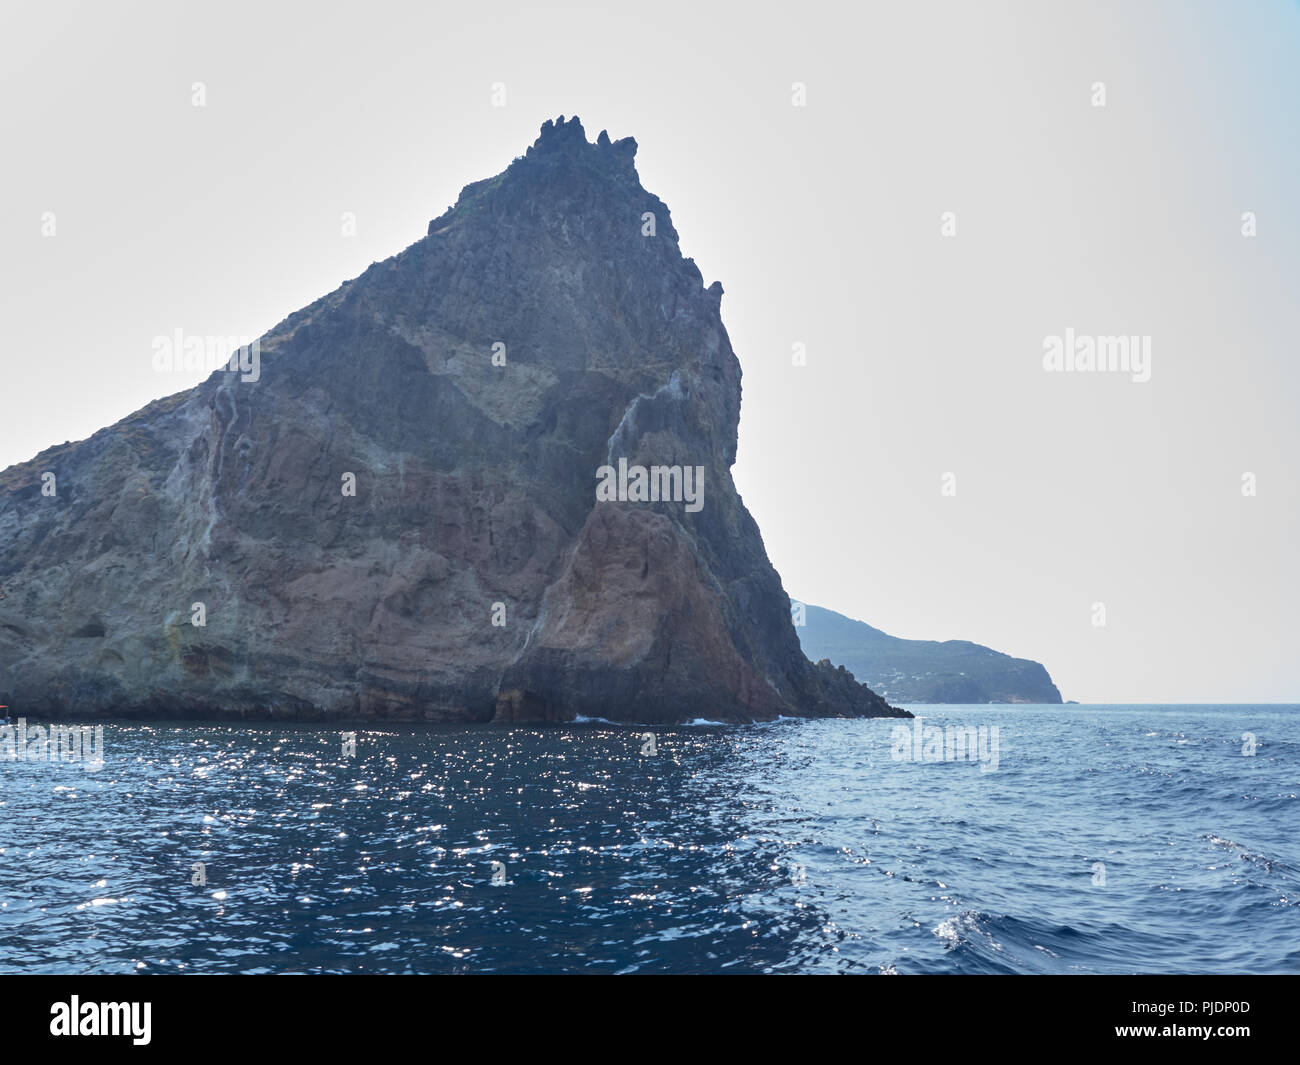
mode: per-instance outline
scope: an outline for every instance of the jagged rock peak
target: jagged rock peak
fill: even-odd
[[[561,152],[574,152],[593,147],[625,163],[630,163],[635,156],[637,144],[634,138],[628,137],[615,141],[611,140],[606,130],[601,131],[594,145],[589,142],[579,117],[575,115],[567,121],[563,115],[554,120],[547,120],[541,127],[538,138],[528,150],[528,155]]]
[[[668,244],[676,248],[678,238],[665,203],[642,187],[635,165],[637,142],[630,136],[612,142],[604,129],[594,143],[589,141],[578,116],[545,121],[534,144],[499,174],[464,186],[454,206],[430,223],[427,231],[430,236],[454,222],[483,213],[506,212],[517,218],[529,210],[528,201],[551,205],[552,209],[570,214],[600,211],[630,214],[640,227],[643,212],[650,211],[656,215],[657,234]]]

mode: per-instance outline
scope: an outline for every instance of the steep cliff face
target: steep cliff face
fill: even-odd
[[[898,713],[843,671],[811,665],[801,651],[782,586],[732,480],[742,375],[719,315],[721,294],[680,251],[666,205],[640,187],[631,139],[589,143],[577,119],[546,124],[537,142],[501,175],[469,186],[420,241],[289,318],[261,339],[258,381],[220,370],[195,389],[159,401],[83,442],[52,449],[0,476],[0,701],[26,714],[547,721],[584,715],[639,722]],[[693,499],[636,500],[636,466],[695,472]],[[598,470],[624,462],[633,476],[628,500],[597,501]]]

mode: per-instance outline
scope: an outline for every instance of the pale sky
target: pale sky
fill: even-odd
[[[43,4],[9,9],[1,42],[0,309],[6,329],[0,468],[96,430],[201,376],[154,372],[151,340],[161,334],[257,336],[294,310],[418,239],[467,183],[495,174],[526,149],[547,117],[580,114],[589,135],[635,136],[642,184],[668,203],[685,252],[726,289],[721,311],[745,373],[737,483],[790,594],[909,638],[968,639],[1044,663],[1066,698],[1095,701],[1300,701],[1300,499],[1296,487],[1300,262],[1300,150],[1293,111],[1300,96],[1300,14],[1287,2],[1173,3],[694,4],[157,4]],[[1152,377],[1044,371],[1044,338],[1074,335],[1150,337]],[[1254,212],[1256,236],[1242,236],[1242,213]],[[940,235],[944,212],[955,213],[955,236]],[[793,83],[806,85],[806,107],[792,105]],[[792,366],[793,344],[805,344],[807,365]],[[493,84],[504,84],[506,107],[492,106]]]

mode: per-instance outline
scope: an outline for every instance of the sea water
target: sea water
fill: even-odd
[[[547,728],[106,723],[99,769],[53,759],[0,761],[0,972],[772,972],[941,973],[1300,972],[1300,706],[918,706],[922,739],[903,742],[914,722],[887,720],[785,721],[751,726],[623,727],[594,722]],[[927,730],[983,730],[973,758],[924,756]]]

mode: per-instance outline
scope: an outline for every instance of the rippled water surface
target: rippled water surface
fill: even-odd
[[[997,771],[982,772],[978,761],[896,761],[891,721],[835,721],[658,730],[652,756],[640,730],[593,723],[550,729],[484,727],[362,730],[350,759],[336,730],[276,726],[106,725],[103,770],[39,761],[0,762],[0,971],[11,972],[1005,972],[1300,972],[1300,707],[915,707],[929,725],[998,726]],[[1254,757],[1243,756],[1244,732],[1258,738]]]

